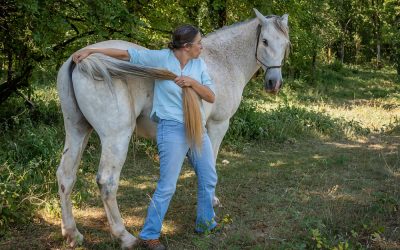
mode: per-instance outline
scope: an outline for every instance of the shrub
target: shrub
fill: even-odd
[[[0,145],[2,149],[0,152],[0,193],[2,197],[0,204],[0,236],[10,224],[25,222],[30,216],[35,207],[43,205],[49,200],[56,195],[57,191],[56,177],[55,173],[62,147],[62,135],[58,128],[49,127],[42,124],[35,126],[28,119],[8,134],[2,133]]]
[[[340,72],[343,68],[343,64],[342,62],[338,60],[334,60],[329,66],[329,68],[333,70],[333,71]]]
[[[20,99],[11,98],[2,104],[0,111],[1,116],[0,125],[0,217],[0,235],[4,234],[9,226],[14,224],[23,223],[31,218],[35,208],[47,205],[57,194],[56,174],[55,174],[57,165],[60,159],[64,135],[62,128],[60,109],[55,97],[55,90],[50,88],[42,90],[36,90],[34,94],[36,107],[33,109],[28,109]]]

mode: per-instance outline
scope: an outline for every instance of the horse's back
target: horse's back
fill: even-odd
[[[145,118],[150,112],[152,104],[153,90],[154,80],[129,77],[124,80],[114,79],[110,88],[104,81],[91,79],[84,73],[79,71],[76,67],[73,69],[70,57],[59,71],[58,89],[63,109],[64,117],[76,116],[75,123],[84,118],[90,123],[100,136],[111,136],[122,131],[131,131],[135,126],[137,117],[139,117],[141,126],[140,133],[147,137],[154,136],[154,126],[149,125],[148,119]],[[131,47],[139,49],[147,49],[136,44],[124,41],[113,40],[96,43],[85,48],[108,48],[127,49]],[[65,80],[69,78],[69,82]]]
[[[119,40],[107,40],[105,41],[104,41],[89,45],[82,49],[91,48],[110,48],[123,49],[121,50],[127,49],[133,47],[139,49],[148,49],[144,47],[130,42]]]

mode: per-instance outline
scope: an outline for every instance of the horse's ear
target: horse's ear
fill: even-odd
[[[258,9],[253,8],[253,9],[261,24],[263,24],[267,23],[267,21],[266,17],[257,10]]]
[[[284,14],[281,18],[282,23],[286,26],[288,26],[288,17],[289,15],[288,14]]]

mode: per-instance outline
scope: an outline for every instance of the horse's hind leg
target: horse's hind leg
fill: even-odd
[[[118,187],[120,174],[122,167],[125,161],[132,132],[131,128],[124,131],[120,131],[110,136],[101,136],[102,150],[99,171],[96,180],[100,190],[102,199],[110,226],[112,235],[120,240],[122,248],[130,248],[137,244],[137,239],[126,230],[119,211],[116,198],[116,195]]]
[[[61,200],[62,224],[62,235],[67,239],[67,243],[72,247],[82,242],[83,238],[82,234],[77,230],[75,221],[72,212],[72,208],[70,196],[71,192],[76,180],[76,175],[77,171],[83,151],[87,143],[92,128],[82,116],[78,122],[74,123],[69,119],[64,119],[66,133],[65,144],[61,161],[57,171],[57,175],[59,190],[59,195]]]

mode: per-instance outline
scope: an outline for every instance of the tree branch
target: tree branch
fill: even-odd
[[[72,37],[62,42],[61,43],[54,46],[53,45],[53,50],[56,51],[58,51],[62,49],[67,45],[85,36],[92,35],[96,33],[93,31],[86,31],[88,32],[81,33],[74,37]]]
[[[36,105],[27,97],[18,90],[16,90],[15,93],[22,97],[25,101],[27,105],[28,103],[29,108],[34,109],[36,108]]]
[[[33,65],[27,65],[19,77],[10,80],[0,85],[0,104],[1,104],[14,92],[22,87],[27,86],[28,86],[28,79],[31,75],[33,70]]]

